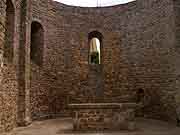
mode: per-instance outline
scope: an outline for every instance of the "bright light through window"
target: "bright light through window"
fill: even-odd
[[[99,7],[116,5],[121,4],[123,4],[134,1],[136,0],[53,0],[55,1],[59,1],[57,2],[63,3],[69,5],[77,6],[88,7],[97,7],[97,6]]]
[[[100,42],[98,38],[92,38],[90,42],[90,63],[99,64],[100,64],[100,54],[101,56],[100,51]]]

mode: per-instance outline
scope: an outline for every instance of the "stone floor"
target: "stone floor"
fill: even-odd
[[[63,118],[65,119],[54,119],[50,120],[40,121],[33,122],[33,124],[27,127],[19,128],[15,129],[10,135],[180,135],[180,127],[176,127],[176,126],[165,122],[154,120],[138,118],[137,123],[138,121],[137,126],[138,130],[134,132],[126,132],[124,131],[120,132],[102,133],[75,133],[69,132],[72,128],[72,120],[67,118]]]

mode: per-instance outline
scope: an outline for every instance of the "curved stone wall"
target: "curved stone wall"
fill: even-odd
[[[175,120],[175,108],[174,93],[176,92],[173,69],[174,69],[173,58],[175,38],[174,33],[175,24],[174,23],[174,10],[172,0],[162,0],[164,1],[152,0],[147,1],[139,0],[123,5],[118,5],[110,7],[96,8],[85,8],[68,6],[60,3],[49,0],[32,0],[32,21],[38,21],[43,26],[44,32],[44,42],[43,65],[39,66],[31,61],[31,91],[30,93],[32,118],[38,118],[47,116],[68,115],[66,108],[68,103],[104,102],[117,102],[134,101],[136,91],[143,88],[144,94],[144,107],[142,111],[144,116],[168,120]],[[89,49],[88,38],[88,34],[93,31],[98,31],[103,35],[102,44],[102,64],[96,66],[88,64],[88,53]]]
[[[0,132],[10,130],[18,124],[25,125],[29,122],[31,118],[38,119],[42,117],[69,116],[69,112],[66,106],[70,103],[109,102],[133,102],[139,97],[136,93],[140,92],[145,96],[141,99],[145,106],[141,110],[137,110],[137,114],[141,116],[166,120],[176,120],[176,108],[180,106],[179,81],[179,49],[178,45],[179,41],[179,2],[175,0],[162,0],[164,1],[152,0],[147,1],[139,0],[126,4],[100,8],[86,8],[69,6],[49,0],[39,0],[26,1],[12,1],[14,5],[15,11],[14,55],[12,63],[3,57],[5,43],[6,7],[6,0],[0,2],[1,9],[0,10],[1,17],[0,18],[0,79],[1,83],[0,94]],[[44,45],[39,48],[43,50],[41,54],[42,64],[37,65],[32,61],[30,62],[30,36],[30,28],[33,21],[40,23],[44,32],[42,37]],[[94,31],[96,31],[102,34],[101,49],[101,65],[93,65],[88,63],[89,59],[89,43],[88,34]],[[30,99],[31,105],[28,104]]]

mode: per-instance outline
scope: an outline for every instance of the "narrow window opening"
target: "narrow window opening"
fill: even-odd
[[[43,29],[41,24],[37,22],[32,22],[31,27],[31,54],[30,52],[31,61],[38,65],[39,66],[41,66],[43,61],[43,52],[44,36]]]
[[[89,50],[89,63],[92,64],[101,64],[101,45],[102,37],[100,33],[95,31],[96,32],[91,32],[89,35],[89,47],[90,45]]]
[[[140,103],[138,102],[143,102],[145,94],[143,89],[140,88],[140,90],[139,88],[136,94],[137,94],[137,102]]]
[[[98,38],[92,38],[90,42],[90,63],[93,64],[100,64],[100,42]]]

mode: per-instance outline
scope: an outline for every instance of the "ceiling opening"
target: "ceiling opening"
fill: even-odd
[[[86,7],[104,7],[117,5],[121,4],[125,4],[136,0],[53,0],[67,5],[75,6]]]

